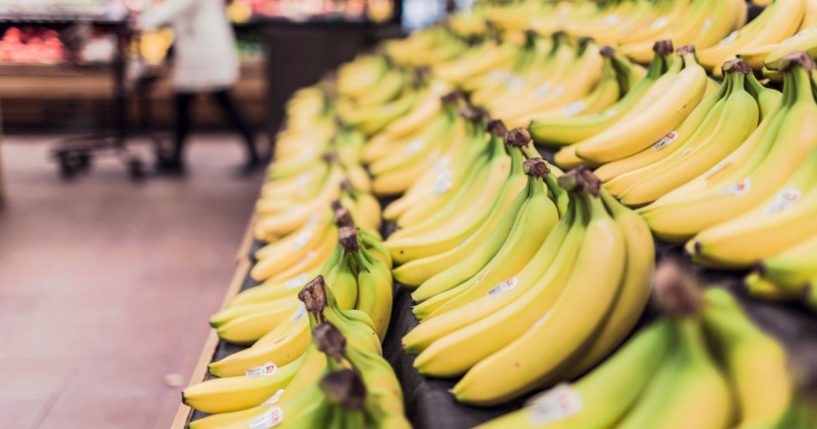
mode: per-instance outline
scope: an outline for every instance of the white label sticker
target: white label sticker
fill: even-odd
[[[561,420],[576,414],[582,409],[582,398],[575,390],[565,383],[562,383],[535,397],[528,404],[531,410],[530,418],[534,424],[539,425],[554,421]]]
[[[304,286],[308,279],[307,274],[302,274],[287,281],[286,280],[285,287],[288,291],[289,290],[303,286]]]
[[[278,367],[274,363],[268,362],[260,366],[255,367],[245,372],[245,377],[261,377],[273,375],[277,371]]]
[[[650,30],[657,30],[667,25],[670,21],[667,17],[663,17],[656,19],[649,27]]]
[[[313,230],[307,230],[299,233],[295,238],[293,242],[293,247],[295,250],[299,250],[303,248],[311,239],[313,235]]]
[[[729,194],[740,196],[746,195],[751,189],[751,178],[747,178],[740,181],[721,190],[720,194],[723,195],[731,195]]]
[[[273,407],[263,414],[251,420],[250,425],[249,424],[250,429],[268,429],[276,426],[282,422],[284,417],[284,411],[279,407]]]
[[[731,164],[731,160],[727,159],[719,162],[703,175],[704,179],[708,179],[710,178]]]
[[[671,131],[652,146],[653,150],[657,151],[669,145],[677,139],[680,134],[676,131]]]
[[[513,77],[511,73],[507,71],[503,70],[497,70],[490,72],[487,76],[489,80],[496,82],[505,83],[512,79]]]
[[[548,94],[550,90],[551,86],[551,82],[546,82],[540,86],[535,92],[535,96],[538,100],[539,99],[545,98]]]
[[[586,103],[582,101],[578,101],[564,105],[561,109],[562,115],[569,117],[574,116],[582,112],[586,107]]]
[[[422,149],[423,145],[423,142],[419,140],[414,140],[409,143],[404,152],[407,155],[409,155],[417,152]]]
[[[447,170],[450,161],[448,156],[440,158],[433,164],[431,171],[435,173],[439,173],[444,171]]]
[[[279,389],[275,394],[262,403],[262,405],[272,405],[278,402],[283,394],[285,390],[283,389]]]
[[[602,24],[606,26],[611,26],[616,25],[621,21],[620,17],[616,14],[612,14],[607,16],[602,20]]]
[[[297,322],[302,319],[306,312],[305,306],[301,303],[298,308],[292,316],[291,319],[293,322]]]
[[[521,90],[524,86],[524,80],[520,78],[513,75],[510,75],[507,84],[508,88],[513,91],[517,91]]]
[[[799,189],[786,189],[776,195],[772,203],[766,208],[765,213],[768,214],[774,214],[782,211],[795,204],[802,198],[803,194]]]
[[[432,194],[434,197],[438,197],[443,194],[449,190],[453,187],[452,176],[451,174],[441,174],[438,178],[434,186],[434,189]]]
[[[503,282],[502,282],[490,290],[487,294],[489,296],[493,296],[514,289],[518,282],[517,276],[515,276]]]
[[[603,113],[603,117],[605,118],[609,118],[617,114],[619,110],[617,108],[613,108],[608,110]]]
[[[738,36],[738,31],[733,31],[733,32],[719,42],[719,45],[726,45],[730,44],[736,40]]]

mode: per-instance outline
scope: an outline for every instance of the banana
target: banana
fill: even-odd
[[[704,329],[712,339],[719,357],[725,364],[731,383],[734,387],[740,416],[737,428],[769,427],[783,417],[790,404],[793,390],[793,380],[789,372],[786,353],[780,344],[762,331],[746,316],[740,306],[730,294],[721,288],[709,288],[704,294],[706,305],[703,312]]]
[[[338,70],[338,77],[336,82],[336,86],[339,93],[349,96],[354,96],[367,90],[381,80],[386,73],[388,65],[385,58],[381,56],[369,55],[361,56],[350,62],[343,64]]]
[[[198,384],[187,387],[182,393],[182,402],[193,408],[209,414],[223,413],[244,410],[258,406],[279,394],[305,363],[305,355],[290,363],[279,368],[270,363],[249,371],[247,375],[242,376],[211,379]]]
[[[632,155],[650,146],[664,135],[667,129],[672,129],[686,117],[703,97],[707,80],[705,71],[696,61],[691,47],[679,48],[679,56],[683,57],[685,67],[676,76],[666,75],[669,79],[667,87],[648,109],[614,124],[609,128],[594,136],[578,143],[575,149],[577,156],[591,163],[599,164],[616,160]],[[648,93],[647,98],[652,98]]]
[[[398,68],[393,68],[388,70],[385,74],[376,84],[372,86],[364,93],[354,98],[355,102],[358,106],[377,105],[384,104],[398,97],[408,82],[406,74],[404,71]]]
[[[303,308],[299,307],[290,317],[295,323],[285,332],[279,333],[274,330],[266,335],[273,339],[261,338],[251,347],[228,356],[218,361],[209,364],[209,370],[211,374],[221,377],[230,377],[243,375],[249,370],[269,362],[279,365],[285,365],[293,361],[303,354],[309,343],[309,323],[304,314]],[[270,334],[278,334],[276,339]]]
[[[670,350],[671,326],[665,319],[654,323],[628,341],[616,354],[593,371],[570,386],[562,384],[531,399],[524,408],[478,426],[477,429],[529,428],[546,429],[558,429],[577,428],[596,429],[613,427],[643,394],[645,388]]]
[[[258,309],[248,314],[241,315],[225,322],[216,328],[218,334],[221,339],[232,344],[251,344],[258,340],[292,314],[299,305],[296,300],[289,299],[282,302],[278,302],[270,304],[264,304],[262,309]]]
[[[405,137],[415,132],[425,124],[432,120],[442,109],[441,97],[450,91],[450,86],[439,81],[435,81],[430,84],[429,90],[422,94],[410,112],[398,118],[392,122],[367,144],[367,149],[373,145],[375,139],[394,140]]]
[[[619,290],[625,262],[625,244],[621,229],[607,213],[600,199],[590,196],[582,196],[591,213],[581,250],[576,259],[575,266],[563,292],[549,311],[525,333],[507,346],[477,363],[453,388],[452,392],[459,401],[471,404],[489,405],[504,401],[522,394],[549,381],[557,368],[578,351],[602,324]],[[574,309],[579,307],[586,309],[579,315]]]
[[[434,76],[455,85],[461,84],[469,79],[486,73],[492,70],[507,67],[509,61],[519,48],[512,43],[498,43],[492,40],[489,40],[467,54],[453,61],[448,62],[436,65],[432,69]]]
[[[283,239],[264,246],[256,252],[257,263],[251,268],[251,276],[255,279],[268,279],[285,270],[297,264],[299,260],[307,258],[310,252],[319,251],[323,242],[335,242],[337,238],[337,227],[331,222],[331,218],[327,209],[322,213],[312,217],[300,228]]]
[[[729,178],[716,186],[706,187],[707,176],[713,176],[712,170],[703,176],[704,190],[687,196],[674,196],[672,192],[639,211],[653,230],[661,238],[673,241],[685,239],[708,228],[733,218],[757,206],[777,190],[794,173],[789,168],[781,169],[782,164],[793,169],[802,164],[807,155],[814,150],[816,144],[817,122],[810,120],[817,117],[817,105],[811,92],[808,73],[813,67],[813,61],[805,55],[795,55],[790,58],[792,68],[786,72],[788,92],[793,94],[776,123],[769,126],[771,132],[756,133],[731,155],[758,144],[759,148],[750,153],[746,149],[744,162],[727,172]],[[712,169],[721,169],[730,164],[728,160]],[[683,195],[682,187],[675,191]]]
[[[364,312],[370,316],[379,339],[383,341],[390,322],[392,310],[392,277],[390,268],[369,254],[363,246],[355,255],[359,270],[357,278],[357,285],[359,289],[355,308]]]

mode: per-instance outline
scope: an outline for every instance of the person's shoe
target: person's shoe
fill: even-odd
[[[156,169],[160,174],[173,175],[183,175],[185,172],[185,168],[184,164],[180,159],[176,158],[167,158],[159,156],[156,163]]]
[[[257,158],[251,158],[246,162],[235,170],[234,173],[235,176],[240,178],[247,177],[253,175],[259,171],[263,169],[263,163]]]

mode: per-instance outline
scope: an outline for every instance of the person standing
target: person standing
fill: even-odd
[[[136,22],[137,30],[148,30],[171,24],[175,35],[173,81],[175,96],[175,145],[170,153],[158,152],[158,169],[170,172],[184,171],[184,146],[191,127],[191,104],[196,94],[206,93],[218,104],[228,121],[241,135],[246,147],[246,161],[238,170],[238,174],[247,174],[260,167],[261,163],[255,144],[255,134],[236,105],[229,91],[239,78],[239,66],[232,27],[226,15],[224,0],[165,0],[148,8],[140,14]]]

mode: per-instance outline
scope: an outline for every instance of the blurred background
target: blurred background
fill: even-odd
[[[168,428],[178,407],[180,387],[188,381],[208,331],[207,317],[218,308],[232,271],[232,261],[262,179],[262,166],[269,151],[267,136],[279,129],[284,103],[294,89],[313,82],[329,70],[381,41],[437,21],[455,7],[468,7],[469,1],[419,0],[164,0],[0,0],[0,381],[0,426],[12,428]],[[189,120],[180,123],[180,110]]]

